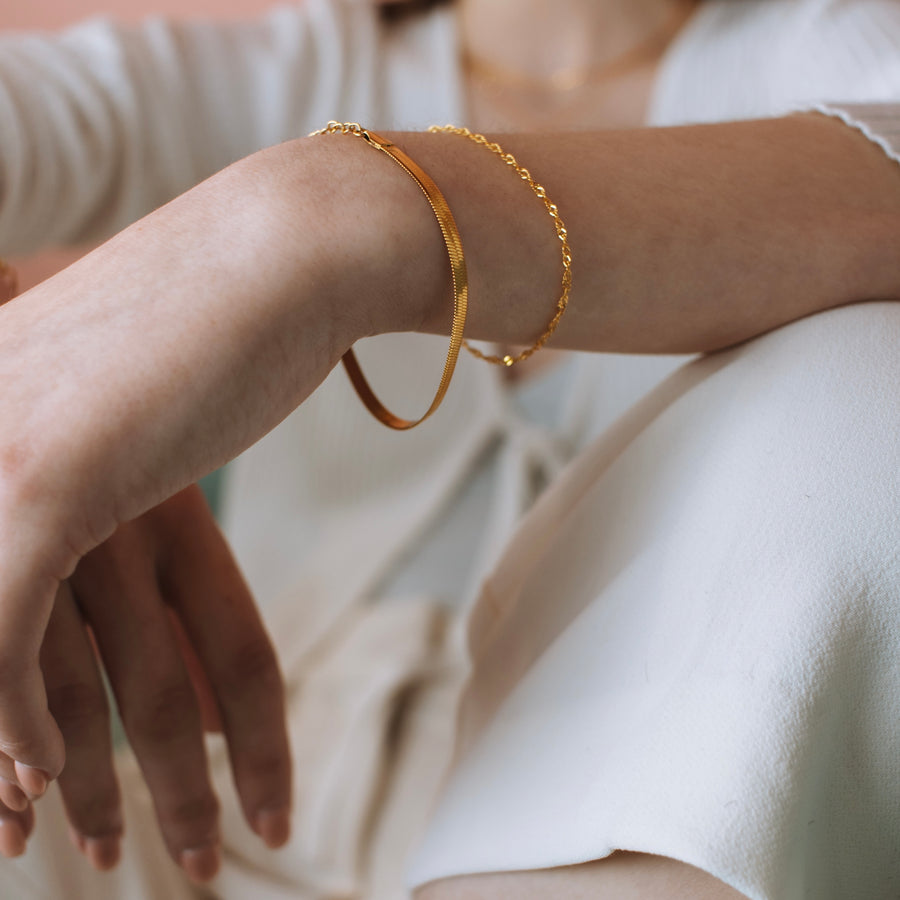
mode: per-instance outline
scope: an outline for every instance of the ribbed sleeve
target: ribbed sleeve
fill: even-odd
[[[811,108],[821,113],[841,119],[849,126],[858,130],[881,148],[891,158],[900,163],[900,104],[849,103],[847,104],[819,104]]]
[[[139,27],[125,27],[106,20],[93,20],[60,35],[5,35],[0,38],[0,254],[25,253],[49,244],[85,240],[112,233],[231,162],[260,148],[297,135],[309,121],[325,121],[343,112],[372,107],[373,78],[369,77],[378,51],[377,19],[369,5],[307,0],[301,6],[278,9],[257,22],[234,24],[149,22]]]
[[[665,57],[651,104],[649,124],[670,125],[768,117],[813,110],[836,117],[860,131],[893,159],[900,161],[900,3],[892,0],[765,0],[737,3],[730,0],[706,0]]]
[[[664,125],[776,116],[825,103],[844,108],[847,104],[900,103],[900,4],[894,0],[744,0],[706,0],[664,59],[649,113],[650,124]]]

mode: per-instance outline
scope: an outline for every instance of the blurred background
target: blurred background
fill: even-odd
[[[274,0],[0,0],[0,30],[59,29],[85,18],[99,15],[113,17],[122,21],[134,21],[149,15],[176,16],[180,18],[218,18],[233,19],[261,14],[268,6],[275,5]],[[20,287],[24,290],[71,262],[88,248],[79,248],[43,253],[36,258],[11,260],[19,272]]]

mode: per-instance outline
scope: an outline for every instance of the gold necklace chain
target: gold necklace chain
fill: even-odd
[[[614,80],[645,64],[657,59],[670,43],[696,5],[695,1],[676,5],[666,22],[646,38],[614,58],[594,65],[564,68],[546,77],[539,77],[518,69],[507,67],[473,54],[469,48],[464,46],[460,53],[463,68],[473,77],[502,88],[538,91],[549,93],[565,94],[590,85],[595,85]]]

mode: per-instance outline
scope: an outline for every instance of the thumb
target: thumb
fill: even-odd
[[[56,778],[62,770],[65,758],[64,742],[60,731],[49,709],[45,685],[39,662],[39,651],[53,599],[52,595],[42,603],[33,596],[25,597],[8,587],[0,592],[0,750],[14,761],[16,776],[22,789],[33,797],[41,796],[50,781]]]
[[[19,676],[0,685],[0,750],[15,761],[15,771],[19,784],[26,793],[33,797],[39,797],[44,793],[50,781],[56,778],[62,770],[65,754],[63,739],[58,727],[49,711],[42,673],[35,664],[21,671]]]

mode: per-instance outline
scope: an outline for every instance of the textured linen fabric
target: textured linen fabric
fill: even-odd
[[[369,418],[338,371],[294,415],[233,465],[226,500],[226,526],[278,644],[287,681],[298,776],[295,839],[277,855],[262,849],[241,821],[222,746],[213,746],[213,772],[222,796],[226,865],[210,893],[190,886],[165,856],[130,763],[122,775],[130,802],[125,866],[115,876],[95,876],[66,844],[62,821],[44,813],[28,857],[4,867],[18,897],[117,897],[402,898],[401,857],[423,826],[451,749],[454,702],[467,670],[459,619],[406,579],[433,532],[489,457],[500,474],[478,521],[480,554],[463,562],[462,594],[494,569],[469,624],[475,672],[465,702],[457,769],[413,867],[413,884],[454,872],[554,865],[602,856],[616,847],[653,850],[692,861],[755,897],[890,897],[843,863],[871,862],[876,877],[890,876],[897,769],[895,625],[892,450],[895,308],[870,305],[811,319],[725,355],[698,361],[634,406],[681,363],[672,359],[578,356],[552,432],[520,415],[495,369],[462,360],[442,414],[408,435],[391,434]],[[0,253],[115,230],[239,155],[340,118],[387,128],[464,120],[452,13],[446,10],[385,30],[368,5],[309,0],[246,26],[89,23],[65,35],[0,38]],[[877,102],[900,98],[900,8],[891,1],[708,0],[664,59],[650,112],[653,125],[767,115],[822,104],[895,154],[898,110]],[[366,371],[399,409],[420,407],[444,356],[442,339],[389,335],[361,348]],[[499,563],[510,533],[541,483],[590,445],[572,472],[552,490]],[[678,818],[682,780],[693,801]]]
[[[530,514],[486,586],[471,622],[474,674],[463,703],[457,764],[411,874],[415,884],[453,874],[574,864],[626,849],[672,856],[710,872],[753,899],[896,897],[900,868],[900,460],[896,422],[900,306],[876,304],[839,309],[789,326],[743,347],[696,361],[657,388],[581,458]]]

